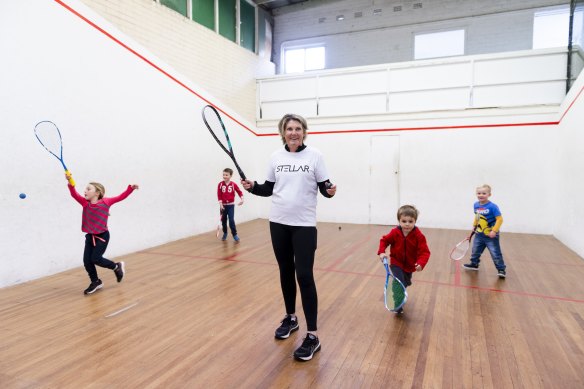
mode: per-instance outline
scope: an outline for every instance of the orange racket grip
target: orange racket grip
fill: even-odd
[[[71,186],[75,186],[75,182],[72,176],[72,175],[69,170],[66,170],[65,172],[69,183]]]

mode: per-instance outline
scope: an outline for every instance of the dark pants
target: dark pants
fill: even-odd
[[[109,231],[106,231],[100,234],[86,234],[85,239],[85,246],[83,259],[85,268],[92,282],[99,280],[95,265],[106,268],[113,270],[116,266],[116,263],[104,258],[103,255],[108,245],[110,237]]]
[[[224,210],[223,210],[221,219],[222,223],[223,232],[227,234],[227,219],[229,219],[229,226],[231,230],[233,236],[237,235],[237,232],[234,217],[234,212],[235,206],[236,205],[233,204],[229,205],[224,205]]]
[[[394,265],[390,265],[390,269],[394,276],[396,278],[400,280],[404,286],[406,288],[412,284],[411,279],[412,281],[412,273],[410,272],[405,272],[401,267]]]
[[[281,287],[287,314],[295,313],[296,292],[296,279],[298,283],[308,331],[317,331],[317,321],[318,301],[316,287],[313,272],[313,268],[317,243],[317,231],[316,227],[291,226],[270,222],[270,230],[273,248],[279,267]]]

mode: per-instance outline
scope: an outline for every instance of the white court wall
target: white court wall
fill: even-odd
[[[584,192],[584,130],[582,124],[584,120],[584,97],[582,93],[584,86],[584,76],[581,75],[570,91],[562,107],[562,112],[567,112],[561,122],[556,140],[552,145],[552,154],[554,159],[552,176],[554,180],[554,196],[547,201],[551,209],[551,217],[555,236],[579,255],[584,257],[584,210],[580,203]]]
[[[418,224],[422,227],[468,229],[472,222],[472,205],[476,199],[474,193],[476,186],[488,182],[493,188],[492,201],[499,205],[504,216],[504,231],[545,234],[553,234],[553,227],[550,206],[542,206],[542,200],[546,205],[555,191],[552,184],[554,155],[550,153],[550,145],[554,144],[559,132],[558,126],[515,126],[487,128],[469,128],[434,130],[402,130],[383,132],[350,132],[352,130],[386,128],[388,123],[373,123],[369,122],[341,125],[322,124],[309,126],[311,131],[325,132],[341,128],[349,132],[344,134],[309,134],[306,144],[322,150],[332,180],[338,185],[338,192],[333,200],[319,199],[318,214],[320,221],[360,223],[369,223],[369,186],[371,159],[369,154],[371,137],[383,135],[397,135],[400,139],[399,164],[399,195],[401,204],[414,204],[421,212]],[[457,121],[457,126],[487,124],[487,118],[468,118]],[[391,122],[391,128],[417,127],[411,122]],[[435,118],[431,124],[438,126],[452,124],[452,119]],[[395,215],[389,215],[389,223],[396,224]],[[533,184],[537,184],[537,196],[534,192]],[[268,207],[264,207],[263,216],[267,215]],[[258,181],[263,182],[265,172]]]
[[[64,140],[65,160],[76,180],[80,192],[89,181],[103,182],[109,196],[119,194],[132,182],[142,187],[126,200],[112,207],[109,225],[112,236],[107,255],[113,257],[214,229],[218,216],[216,185],[221,180],[221,170],[231,162],[210,136],[201,119],[202,100],[186,89],[188,87],[222,107],[226,105],[186,79],[137,43],[123,34],[78,0],[69,0],[67,4],[183,83],[183,87],[94,28],[55,1],[0,1],[0,106],[2,110],[0,161],[2,168],[2,185],[0,189],[0,219],[2,223],[0,235],[0,287],[22,282],[82,265],[83,237],[81,230],[81,207],[69,196],[61,165],[43,149],[34,136],[33,127],[40,120],[52,120],[60,127]],[[240,150],[254,149],[255,135],[237,125],[230,137]],[[236,212],[239,223],[256,217],[254,198]],[[255,165],[249,154],[240,153],[239,160],[252,173]],[[19,198],[21,191],[29,195],[24,201]],[[235,118],[246,124],[236,113],[228,110]],[[262,150],[254,150],[254,155],[262,156]],[[228,127],[235,127],[231,120],[227,120]]]

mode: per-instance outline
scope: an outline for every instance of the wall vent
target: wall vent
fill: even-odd
[[[318,23],[324,23],[326,21],[326,17],[322,17],[318,19]]]
[[[421,3],[414,3],[413,5],[413,9],[421,9],[423,6],[423,4]]]
[[[393,9],[394,12],[398,12],[402,11],[402,6],[394,6]]]
[[[354,15],[355,18],[359,18],[363,16],[363,13],[361,12],[355,12]]]
[[[380,16],[382,13],[382,9],[374,9],[373,11],[373,15],[376,16]]]

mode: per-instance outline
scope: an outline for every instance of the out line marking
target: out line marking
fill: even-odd
[[[110,314],[105,316],[107,318],[115,316],[132,308],[137,305],[138,305],[139,302],[137,300],[137,302],[119,310]]]

